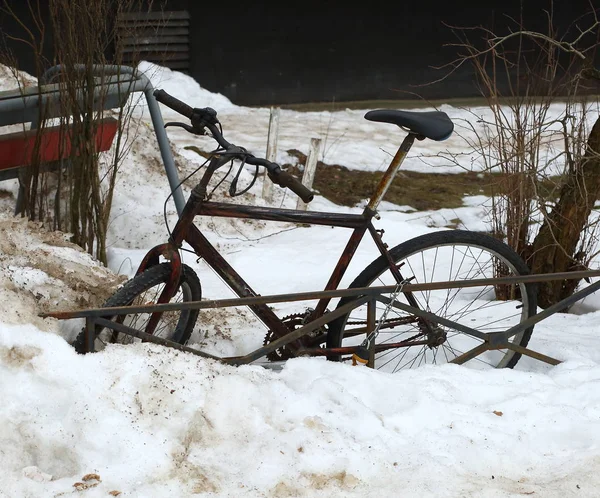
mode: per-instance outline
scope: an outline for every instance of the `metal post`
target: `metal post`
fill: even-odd
[[[85,337],[85,345],[86,343],[85,351],[89,353],[94,352],[95,348],[95,318],[91,316],[86,318]]]
[[[368,338],[376,328],[376,307],[377,303],[376,299],[372,299],[368,302],[367,313],[367,336]],[[375,338],[369,343],[369,357],[367,365],[370,369],[375,367]]]
[[[162,116],[158,103],[154,97],[152,85],[148,82],[150,88],[144,92],[146,97],[154,128],[165,169],[172,193],[178,215],[182,215],[181,214],[185,205],[185,201],[173,157],[171,151]]]

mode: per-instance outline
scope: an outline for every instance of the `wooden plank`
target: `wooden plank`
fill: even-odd
[[[135,21],[139,20],[143,21],[154,20],[181,20],[190,19],[189,11],[184,10],[180,11],[173,11],[151,12],[139,12],[121,13],[118,17],[117,21]]]
[[[141,45],[164,44],[168,44],[189,43],[189,36],[164,36],[156,35],[158,36],[144,37],[126,37],[121,39],[121,43],[125,45]]]
[[[136,52],[133,52],[122,55],[125,60],[132,60],[138,59],[142,57],[147,60],[152,61],[165,61],[169,60],[176,61],[181,61],[190,60],[190,53],[183,53],[179,52],[175,53],[165,52],[147,52],[140,51]]]
[[[306,162],[302,179],[302,184],[309,189],[312,189],[318,160],[318,156],[321,144],[321,139],[311,138],[310,147]],[[308,205],[298,197],[296,209],[301,210],[306,210]]]
[[[189,27],[173,27],[157,26],[155,27],[143,27],[139,28],[133,27],[117,33],[117,37],[127,37],[131,36],[136,37],[165,36],[189,36]]]
[[[266,159],[272,162],[276,162],[278,133],[280,108],[276,107],[271,107],[270,112],[270,118],[268,132],[266,155]],[[273,183],[268,176],[265,169],[263,176],[262,198],[268,202],[273,202]]]
[[[186,27],[190,25],[190,22],[187,20],[172,20],[164,21],[159,20],[155,21],[138,21],[118,22],[116,26],[118,30],[124,30],[147,27],[160,27],[164,26],[175,27]]]
[[[121,22],[117,23],[117,31],[124,31],[132,29],[147,28],[159,28],[163,26],[168,26],[171,28],[186,27],[190,25],[190,22],[183,20],[177,21],[145,21],[125,22]]]
[[[164,53],[162,52],[176,53],[189,53],[190,51],[189,44],[181,44],[177,45],[170,45],[166,46],[162,45],[151,45],[139,47],[137,46],[128,46],[122,49],[121,53],[125,54],[126,53],[153,52],[157,52]]]

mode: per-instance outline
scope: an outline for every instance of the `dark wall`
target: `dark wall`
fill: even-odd
[[[37,64],[40,64],[40,70],[46,69],[52,62],[53,55],[51,48],[53,44],[53,35],[50,29],[39,29],[33,21],[27,0],[0,0],[0,62],[9,65],[17,65],[18,68],[36,76],[38,71]],[[49,10],[47,2],[41,2],[35,5],[36,18],[49,19]],[[45,34],[42,41],[39,35],[42,31]],[[41,50],[40,57],[36,57],[36,52]],[[20,19],[21,23],[17,22],[15,18]]]
[[[467,64],[440,83],[430,84],[448,74],[446,69],[433,69],[454,60],[458,49],[446,45],[457,41],[449,26],[485,26],[506,33],[509,18],[523,18],[527,28],[547,32],[545,11],[551,4],[546,0],[506,0],[449,2],[426,0],[386,2],[368,0],[358,3],[305,0],[296,4],[288,2],[202,2],[198,0],[166,0],[166,10],[189,10],[192,18],[191,43],[191,74],[204,88],[221,93],[239,105],[264,105],[309,102],[341,102],[355,100],[425,98],[429,99],[477,96],[478,92],[471,67]],[[557,0],[554,4],[554,20],[562,31],[590,7],[588,0]],[[34,73],[33,57],[23,46],[9,40],[8,44],[16,51],[20,68]],[[0,25],[3,33],[18,34],[23,31],[0,13]],[[9,0],[16,8],[25,11],[26,0]]]
[[[192,74],[204,88],[222,93],[236,103],[244,105],[261,105],[317,101],[324,102],[375,99],[395,99],[414,98],[413,92],[424,98],[464,97],[477,95],[472,69],[467,65],[442,83],[425,86],[445,75],[445,70],[432,68],[446,64],[455,58],[457,49],[444,46],[457,40],[446,24],[457,26],[487,26],[505,30],[508,16],[519,18],[522,14],[529,29],[547,30],[544,9],[550,5],[548,1],[526,0],[522,8],[520,0],[506,0],[458,2],[422,0],[379,3],[375,1],[351,2],[316,2],[307,0],[292,7],[284,2],[262,5],[252,2],[232,8],[213,3],[190,2],[191,15],[202,27],[193,33],[194,56]],[[570,22],[589,8],[588,0],[556,1],[555,17],[562,26]]]

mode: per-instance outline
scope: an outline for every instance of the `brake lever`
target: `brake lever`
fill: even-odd
[[[166,128],[170,126],[180,127],[192,134],[199,135],[205,135],[205,132],[206,133],[204,129],[198,129],[198,128],[188,124],[180,122],[169,122],[165,123],[164,128]]]

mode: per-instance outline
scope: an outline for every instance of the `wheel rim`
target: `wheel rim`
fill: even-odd
[[[392,307],[388,310],[387,319],[381,324],[375,342],[375,368],[390,372],[431,364],[447,363],[462,354],[483,343],[482,339],[467,335],[445,325],[433,324],[428,329],[416,320],[400,310]],[[419,308],[482,332],[503,332],[528,317],[528,295],[524,284],[498,287],[485,286],[424,291],[413,293]],[[513,264],[500,254],[489,248],[465,243],[438,244],[415,252],[398,261],[402,277],[416,283],[481,279],[519,274]],[[342,346],[359,345],[366,337],[365,325],[367,305],[352,311],[344,328]],[[465,364],[474,368],[499,368],[512,366],[515,353],[509,349],[490,351],[485,351]],[[367,284],[371,286],[394,285],[396,282],[388,269]],[[376,319],[380,319],[385,313],[386,304],[377,301]],[[521,344],[526,331],[522,331],[508,340],[515,344]],[[404,345],[385,350],[378,350],[391,343]],[[406,296],[399,294],[400,303],[408,304]]]
[[[182,334],[190,314],[189,310],[163,312],[152,335],[178,342]],[[141,340],[129,335],[106,329],[103,329],[97,337],[95,349],[100,350],[108,343],[130,344]],[[113,318],[113,321],[117,321],[129,327],[144,332],[151,315],[150,313],[137,313]],[[164,289],[165,284],[161,283],[150,288],[136,297],[129,305],[136,306],[155,304]],[[193,300],[190,285],[184,280],[169,303],[179,303]]]

